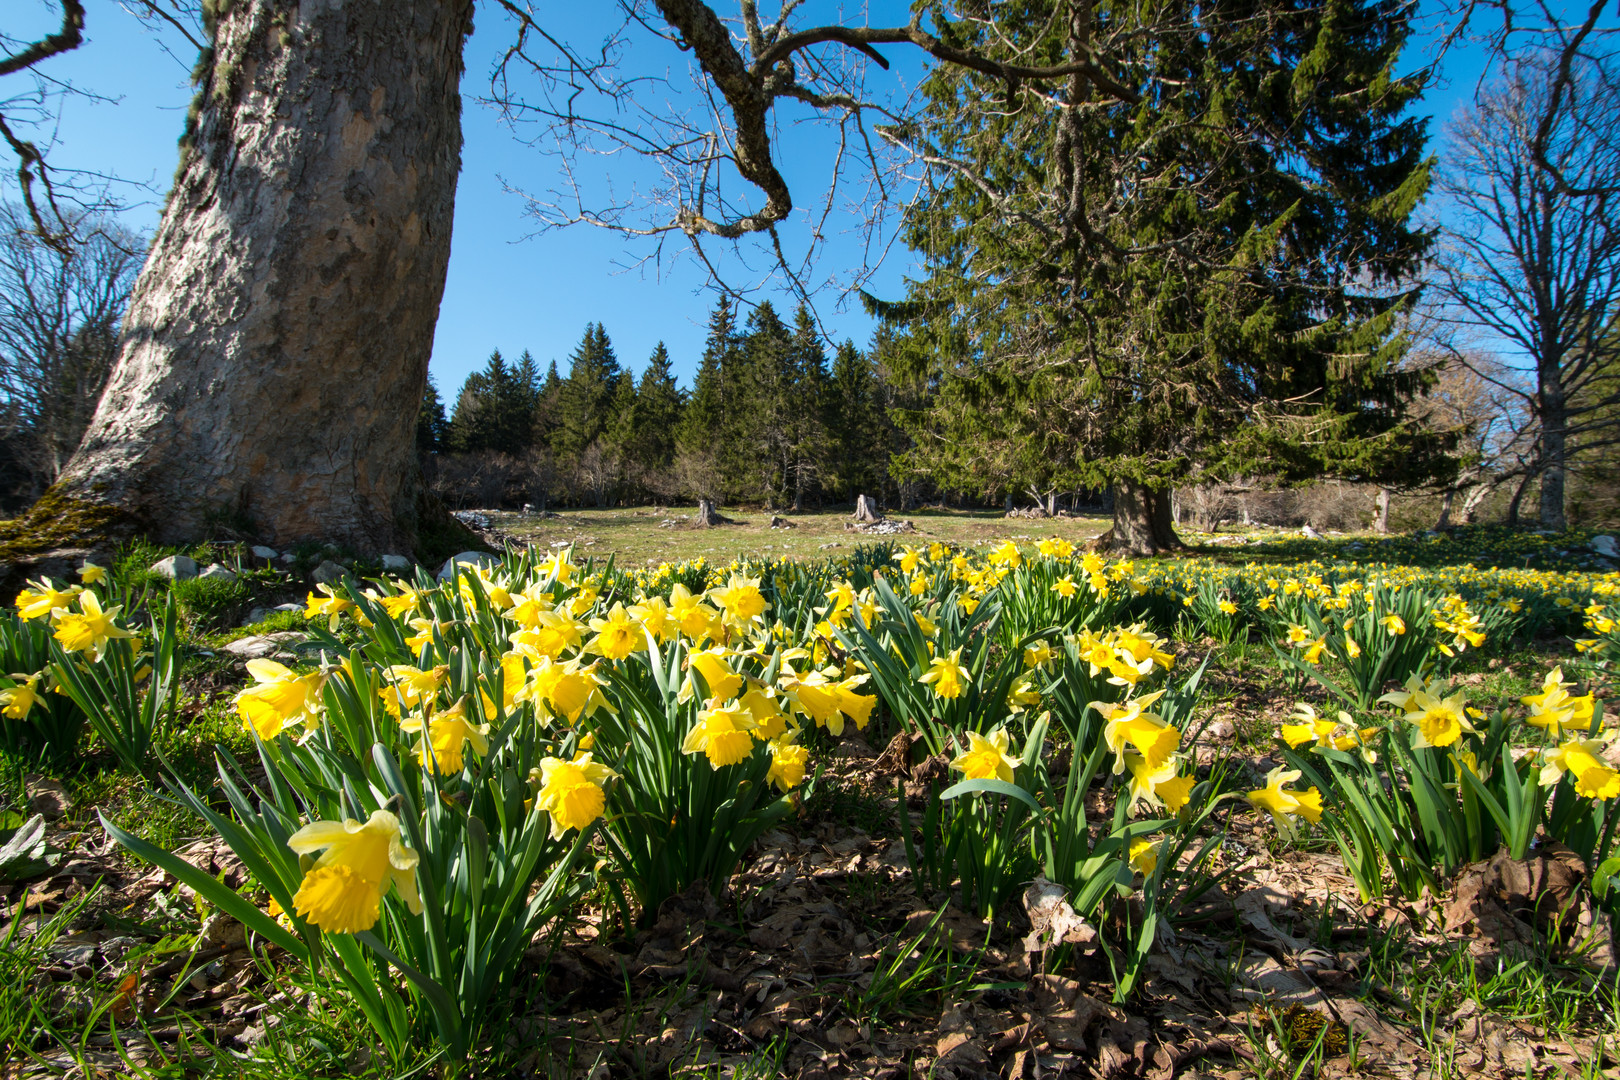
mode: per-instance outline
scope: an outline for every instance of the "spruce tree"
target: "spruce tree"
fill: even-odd
[[[793,384],[787,421],[789,450],[788,457],[788,488],[795,510],[802,509],[805,498],[819,489],[828,460],[827,419],[829,373],[825,353],[817,326],[807,307],[801,303],[796,312],[789,354],[789,363]]]
[[[1423,122],[1403,115],[1421,90],[1420,78],[1396,76],[1413,9],[1397,0],[1331,0],[1303,6],[1286,0],[1079,7],[1033,0],[994,19],[951,23],[951,44],[1053,65],[1091,56],[1094,35],[1109,36],[1114,81],[1154,90],[1135,105],[1097,91],[1087,73],[1012,86],[961,68],[939,67],[926,82],[922,125],[899,132],[936,160],[949,161],[907,221],[907,238],[927,267],[904,304],[878,307],[911,331],[912,342],[892,353],[903,373],[938,392],[909,426],[918,440],[907,461],[942,486],[981,491],[991,483],[1113,487],[1116,544],[1144,553],[1177,544],[1169,523],[1169,488],[1188,479],[1260,473],[1291,479],[1326,473],[1383,478],[1439,470],[1445,436],[1421,433],[1404,406],[1430,379],[1403,366],[1395,319],[1415,299],[1408,283],[1425,259],[1430,240],[1409,218],[1430,183]]]
[[[733,369],[726,371],[727,403],[718,463],[732,496],[778,505],[783,500],[792,466],[791,413],[799,405],[794,396],[793,350],[789,332],[769,301],[760,303],[750,314]]]
[[[870,357],[847,340],[836,349],[828,389],[827,428],[830,465],[828,486],[839,498],[852,501],[861,493],[876,493],[881,481],[879,454],[883,424],[878,381]]]
[[[440,450],[445,440],[448,423],[444,407],[439,395],[435,379],[429,374],[418,416],[416,442],[418,453],[431,453]]]
[[[561,383],[553,446],[559,458],[567,462],[575,462],[605,431],[611,418],[611,405],[618,386],[621,370],[602,323],[587,324],[581,343],[570,357],[570,373]]]
[[[676,435],[682,420],[684,398],[673,374],[669,354],[665,344],[660,341],[651,355],[636,391],[629,458],[641,470],[648,473],[666,471],[674,461]]]
[[[737,339],[734,307],[728,298],[722,297],[710,315],[707,340],[694,381],[693,388],[676,437],[677,451],[687,459],[693,470],[709,470],[717,455],[727,411],[727,375],[736,365]],[[718,496],[720,491],[705,490],[692,493],[701,496]]]
[[[561,403],[561,381],[556,361],[552,360],[544,377],[538,386],[534,411],[531,420],[531,445],[546,449],[553,448]]]

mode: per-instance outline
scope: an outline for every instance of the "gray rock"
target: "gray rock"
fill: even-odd
[[[347,572],[345,566],[328,559],[322,561],[311,574],[312,580],[317,583],[331,585],[341,580]]]
[[[438,581],[447,581],[452,579],[456,572],[457,565],[467,565],[477,567],[490,567],[498,564],[500,560],[494,556],[487,553],[474,551],[465,551],[452,557],[446,561],[438,572],[437,577]]]
[[[187,580],[197,576],[200,568],[195,560],[183,555],[168,556],[156,562],[149,567],[150,571],[173,580]]]
[[[278,612],[290,611],[301,612],[305,610],[304,605],[296,603],[285,603],[271,607],[255,607],[251,608],[246,620],[240,625],[247,626],[260,622]]]
[[[204,579],[235,580],[237,576],[235,572],[220,563],[213,563],[199,573],[198,578]]]
[[[296,555],[291,552],[281,554],[279,561],[286,565],[291,565],[297,561]]]
[[[1589,542],[1591,549],[1598,554],[1612,559],[1620,558],[1620,545],[1614,536],[1605,534],[1593,537]]]
[[[381,557],[381,563],[384,570],[389,572],[398,573],[409,572],[414,565],[413,561],[407,557],[395,554],[386,554]]]
[[[271,634],[247,636],[228,643],[223,646],[223,650],[243,659],[260,658],[275,655],[291,646],[295,648],[304,644],[310,640],[307,635],[297,631],[282,631]]]
[[[255,545],[250,550],[251,554],[258,559],[275,561],[279,556],[278,552],[274,549],[263,545]]]

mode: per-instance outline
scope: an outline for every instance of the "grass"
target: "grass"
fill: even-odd
[[[721,564],[739,556],[807,558],[845,553],[871,537],[843,529],[852,517],[843,509],[778,514],[796,525],[791,529],[770,529],[771,513],[725,508],[722,513],[737,523],[705,530],[690,525],[691,508],[644,508],[566,510],[556,517],[526,516],[518,513],[490,512],[492,524],[516,541],[546,548],[574,544],[577,558],[615,556],[623,566],[685,561],[699,556]],[[984,545],[1012,538],[1036,538],[1057,535],[1079,544],[1107,530],[1111,521],[1101,516],[1036,520],[1005,517],[1001,512],[927,509],[890,515],[914,523],[917,532],[891,538],[902,543],[939,541],[960,546]]]

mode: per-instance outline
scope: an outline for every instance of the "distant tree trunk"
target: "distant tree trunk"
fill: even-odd
[[[1524,475],[1517,486],[1507,508],[1505,518],[1505,524],[1511,527],[1518,527],[1520,517],[1521,505],[1523,499],[1531,482],[1535,479],[1536,471],[1532,469]]]
[[[1390,493],[1388,488],[1380,486],[1375,497],[1375,505],[1376,511],[1373,526],[1375,532],[1381,534],[1387,534],[1389,530],[1389,515]]]
[[[183,144],[181,168],[124,322],[120,355],[88,432],[52,496],[109,509],[128,525],[165,542],[203,539],[223,523],[279,546],[317,537],[371,552],[408,549],[414,538],[419,484],[413,437],[447,268],[461,142],[459,80],[472,6],[463,0],[326,1],[242,0],[217,7],[211,66],[199,89],[195,126]]]
[[[858,523],[872,524],[882,521],[884,517],[876,502],[865,494],[858,495],[856,509],[853,517]]]
[[[1448,528],[1450,524],[1450,514],[1457,488],[1449,485],[1443,496],[1440,511],[1436,522],[1433,528],[1437,532]]]
[[[713,527],[718,525],[731,524],[730,520],[719,514],[714,503],[706,497],[699,501],[698,512],[694,522],[695,526],[708,527]]]
[[[1132,482],[1117,482],[1113,488],[1113,522],[1109,546],[1122,553],[1136,555],[1154,555],[1184,547],[1175,533],[1171,517],[1171,490],[1154,490]]]
[[[1555,370],[1542,378],[1539,395],[1541,435],[1538,451],[1542,464],[1539,505],[1539,519],[1543,528],[1560,530],[1566,527],[1565,502],[1565,471],[1567,411],[1561,372]]]

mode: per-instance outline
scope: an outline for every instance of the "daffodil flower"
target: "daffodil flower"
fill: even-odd
[[[1009,753],[1009,736],[1003,727],[998,726],[985,736],[975,732],[967,732],[969,747],[961,752],[948,764],[951,769],[962,773],[966,779],[995,779],[1012,782],[1020,760]]]
[[[772,760],[766,779],[785,794],[801,785],[805,776],[808,759],[808,748],[796,745],[793,741],[793,733],[789,732],[769,742],[768,749]]]
[[[100,583],[106,580],[107,572],[106,568],[86,561],[79,569],[79,574],[82,582],[87,585]]]
[[[581,752],[570,762],[553,756],[544,758],[537,769],[531,771],[531,781],[538,785],[537,802],[550,817],[550,838],[559,840],[568,829],[582,830],[602,815],[605,808],[604,783],[617,775],[605,765],[592,762],[592,754]]]
[[[1543,787],[1552,787],[1567,772],[1574,777],[1576,794],[1596,800],[1605,800],[1620,796],[1620,772],[1608,765],[1603,756],[1607,746],[1600,740],[1578,739],[1544,751],[1540,780]]]
[[[87,652],[93,661],[99,662],[109,642],[118,639],[132,639],[134,634],[116,625],[116,617],[121,609],[118,605],[104,612],[94,592],[81,592],[77,598],[80,606],[80,613],[68,612],[57,617],[54,636],[66,652]]]
[[[712,706],[700,712],[698,721],[683,741],[681,749],[686,754],[705,753],[713,767],[720,768],[739,763],[751,755],[754,743],[753,731],[755,724],[747,710],[739,704],[734,703],[730,705]]]
[[[1251,805],[1270,814],[1279,832],[1292,840],[1294,833],[1293,817],[1302,816],[1311,823],[1319,821],[1322,812],[1321,793],[1314,786],[1303,791],[1286,789],[1284,785],[1300,779],[1300,770],[1285,770],[1280,766],[1268,772],[1266,787],[1249,791],[1246,796]]]
[[[355,608],[354,603],[345,597],[337,595],[332,586],[322,583],[316,586],[318,592],[312,591],[307,594],[305,617],[310,620],[322,616],[328,617],[328,631],[335,633],[339,627],[341,615]]]
[[[727,586],[709,590],[707,596],[719,606],[728,625],[740,625],[752,622],[764,612],[767,603],[759,588],[759,578],[746,578],[740,575],[732,575]]]
[[[468,744],[480,757],[488,755],[489,724],[472,724],[468,718],[468,699],[464,696],[454,707],[439,713],[414,714],[401,719],[400,730],[412,733],[422,732],[425,725],[426,733],[416,746],[417,761],[425,766],[431,764],[440,776],[452,775],[461,772],[464,764],[464,749]]]
[[[266,743],[293,725],[302,724],[307,733],[314,730],[322,707],[321,692],[326,676],[319,672],[299,676],[281,664],[268,659],[260,658],[247,661],[246,667],[256,684],[237,694],[233,702],[247,729],[253,732]]]
[[[1156,870],[1158,863],[1158,845],[1152,841],[1144,838],[1139,838],[1131,842],[1128,859],[1133,869],[1145,877],[1150,877]]]
[[[25,718],[41,697],[37,687],[42,675],[37,673],[32,675],[18,674],[11,676],[14,680],[20,680],[16,686],[0,690],[0,704],[4,706],[0,711],[7,718],[17,720]]]
[[[74,600],[83,590],[77,585],[59,591],[44,581],[30,582],[31,587],[21,590],[14,601],[19,617],[26,621],[51,617],[55,611],[68,609]]]
[[[621,603],[615,603],[606,618],[595,618],[590,620],[589,625],[597,634],[586,648],[610,660],[621,660],[633,653],[646,648],[646,636],[641,626],[625,609]]]
[[[325,850],[306,873],[294,898],[294,911],[321,929],[333,933],[356,933],[368,930],[379,920],[381,897],[394,887],[414,915],[422,912],[415,875],[420,854],[404,846],[400,823],[392,812],[377,809],[364,824],[355,820],[310,822],[288,839],[288,846],[301,856]]]
[[[971,680],[971,673],[960,662],[963,647],[959,647],[947,656],[933,658],[928,671],[918,678],[918,682],[924,685],[930,685],[936,696],[947,700],[959,698],[965,691]]]

